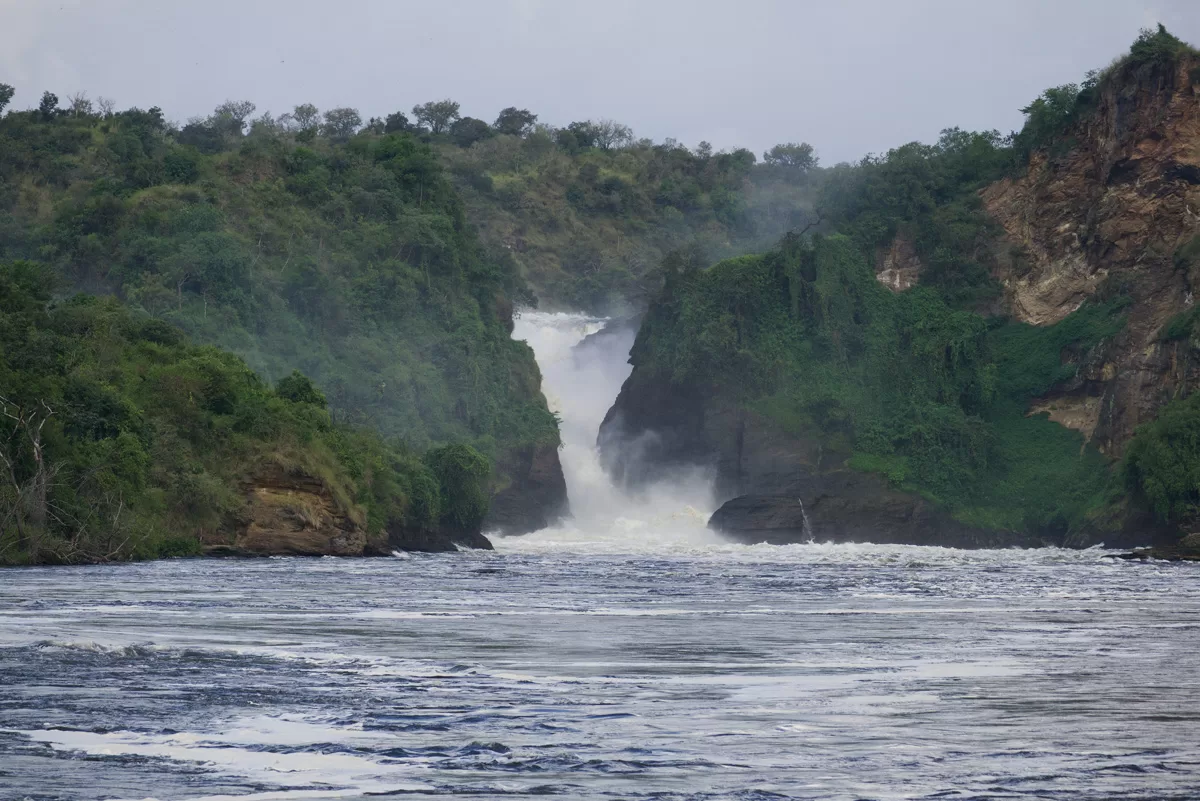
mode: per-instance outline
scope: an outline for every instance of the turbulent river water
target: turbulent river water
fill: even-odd
[[[722,543],[703,528],[711,503],[700,474],[629,497],[607,484],[594,457],[595,426],[628,368],[569,347],[601,322],[568,315],[525,315],[517,332],[536,346],[550,398],[564,417],[564,462],[576,518],[550,531],[497,541],[497,551],[375,559],[182,560],[130,565],[19,569],[0,573],[0,799],[368,798],[759,799],[1199,799],[1200,574],[1187,565],[1118,563],[1099,550],[980,551],[857,545],[740,546]],[[629,347],[614,336],[597,353]]]

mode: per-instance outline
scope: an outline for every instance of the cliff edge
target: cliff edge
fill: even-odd
[[[1033,404],[1060,424],[1080,431],[1103,452],[1119,458],[1138,425],[1152,419],[1165,402],[1190,393],[1198,383],[1197,343],[1188,337],[1173,339],[1165,336],[1168,322],[1192,307],[1200,279],[1200,86],[1195,80],[1200,60],[1188,55],[1175,61],[1121,64],[1097,86],[1095,106],[1066,136],[1062,153],[1047,149],[1033,153],[1026,174],[994,183],[980,192],[986,210],[1003,228],[996,274],[1003,286],[1005,308],[1014,318],[1041,327],[1059,322],[1101,291],[1118,291],[1130,298],[1125,329],[1086,356],[1076,377]]]

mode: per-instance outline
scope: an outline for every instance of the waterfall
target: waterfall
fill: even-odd
[[[596,443],[599,426],[631,371],[627,358],[636,332],[629,327],[604,330],[608,319],[577,313],[524,312],[515,319],[513,338],[526,341],[533,350],[543,376],[542,388],[550,408],[559,416],[562,445],[560,455],[573,516],[558,526],[528,535],[498,539],[497,547],[503,550],[531,550],[565,546],[620,552],[661,546],[692,547],[723,542],[705,526],[714,507],[711,476],[699,470],[683,470],[669,480],[629,493],[614,484],[602,467]]]
[[[810,543],[814,542],[814,535],[812,527],[804,505],[802,499],[798,498],[797,500],[800,506],[802,518],[802,532],[805,542]]]

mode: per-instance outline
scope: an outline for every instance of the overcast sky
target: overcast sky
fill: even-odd
[[[719,149],[746,145],[757,153],[779,141],[809,141],[827,165],[916,139],[930,141],[946,126],[1009,131],[1021,125],[1019,109],[1048,86],[1072,82],[1124,52],[1140,28],[1160,21],[1184,40],[1200,44],[1200,0],[873,0],[810,2],[799,0],[421,0],[0,0],[0,80],[18,87],[14,108],[34,106],[46,88],[63,97],[80,90],[116,99],[119,108],[161,106],[174,121],[205,114],[225,99],[247,99],[277,115],[300,103],[357,107],[365,118],[448,96],[460,102],[464,114],[490,120],[509,104],[528,108],[555,126],[579,119],[610,117],[657,141],[672,136],[690,147],[705,139]]]

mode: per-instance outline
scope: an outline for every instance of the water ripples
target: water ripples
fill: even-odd
[[[766,799],[1179,799],[1200,797],[1200,758],[1192,689],[1200,684],[1200,573],[1185,565],[1119,563],[1099,551],[964,551],[896,546],[704,546],[687,553],[571,553],[508,540],[498,552],[371,560],[182,561],[136,565],[7,570],[0,596],[0,799],[360,798]]]

